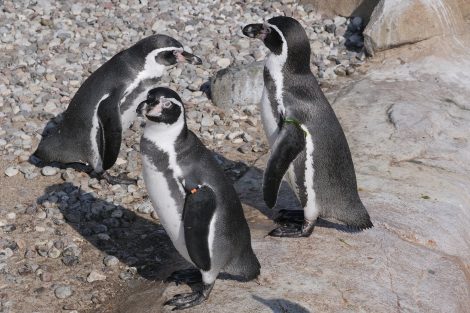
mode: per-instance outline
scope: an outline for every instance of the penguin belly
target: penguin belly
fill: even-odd
[[[176,249],[187,261],[193,264],[190,257],[186,246],[184,234],[184,226],[182,218],[182,208],[178,207],[177,202],[184,203],[184,195],[179,192],[174,193],[170,190],[169,183],[163,172],[158,171],[150,161],[145,156],[143,159],[143,176],[146,186],[158,186],[158,188],[149,188],[148,191],[151,201],[161,223]],[[179,199],[174,199],[174,194],[178,194]]]

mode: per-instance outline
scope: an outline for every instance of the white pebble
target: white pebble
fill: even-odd
[[[6,176],[11,177],[15,176],[16,175],[20,172],[19,171],[16,167],[9,167],[4,171],[6,172],[4,172]]]
[[[56,175],[58,171],[57,168],[48,166],[44,166],[41,171],[42,175],[47,176],[51,176]]]

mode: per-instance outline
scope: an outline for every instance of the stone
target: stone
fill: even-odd
[[[12,167],[8,167],[4,172],[7,177],[12,177],[18,174],[19,172],[18,168],[11,166]]]
[[[6,260],[12,256],[13,256],[13,252],[10,248],[6,248],[2,250],[0,250],[0,261]]]
[[[226,109],[238,105],[245,105],[258,104],[260,101],[264,84],[263,81],[263,74],[264,62],[256,62],[248,65],[233,66],[219,71],[215,75],[211,80],[211,92],[212,102],[217,106]]]
[[[100,273],[94,270],[88,274],[87,279],[86,277],[87,282],[91,283],[95,281],[99,281],[106,280],[106,275]]]
[[[231,62],[230,59],[226,58],[222,58],[218,60],[217,63],[220,67],[225,68],[229,66]]]
[[[104,265],[108,267],[112,267],[118,265],[119,263],[119,259],[114,256],[109,255],[105,257],[104,257],[103,261]]]
[[[203,116],[203,117],[201,121],[201,126],[208,127],[210,127],[214,125],[214,120],[210,115],[207,115]]]
[[[55,289],[54,292],[55,296],[59,299],[64,299],[70,297],[73,293],[73,291],[71,287],[67,285],[63,285],[65,286],[60,286]]]
[[[460,11],[457,0],[411,0],[407,1],[395,0],[381,0],[372,13],[370,21],[364,31],[365,48],[370,55],[374,55],[375,52],[381,51],[407,44],[415,43],[435,36],[446,35],[453,35],[463,32],[465,28],[465,22]]]
[[[47,176],[52,176],[57,174],[58,172],[57,168],[49,166],[46,166],[41,169],[41,171],[42,175]]]

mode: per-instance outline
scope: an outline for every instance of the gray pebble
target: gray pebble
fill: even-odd
[[[104,265],[108,267],[112,267],[118,265],[119,263],[119,259],[114,256],[109,255],[105,257],[104,257],[103,261]]]
[[[73,291],[71,287],[67,285],[62,285],[64,286],[57,287],[54,291],[56,297],[60,299],[64,299],[70,297],[73,293]]]

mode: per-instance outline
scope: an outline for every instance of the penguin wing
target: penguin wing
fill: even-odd
[[[189,193],[186,198],[183,213],[184,229],[184,233],[187,251],[191,259],[198,268],[206,271],[210,270],[211,264],[210,255],[209,238],[210,225],[216,209],[216,196],[213,190],[207,186],[202,186],[193,193]]]
[[[272,148],[271,154],[264,173],[263,186],[263,196],[265,202],[269,208],[273,208],[276,203],[279,188],[283,177],[287,171],[290,165],[304,148],[306,144],[304,132],[298,125],[284,123],[283,127],[280,132]]]
[[[102,133],[102,147],[100,150],[101,157],[103,164],[103,169],[106,170],[110,168],[115,163],[119,153],[121,142],[122,133],[121,116],[119,108],[119,103],[120,97],[119,93],[115,92],[110,96],[103,100],[98,105],[98,117],[100,125],[100,130]]]

